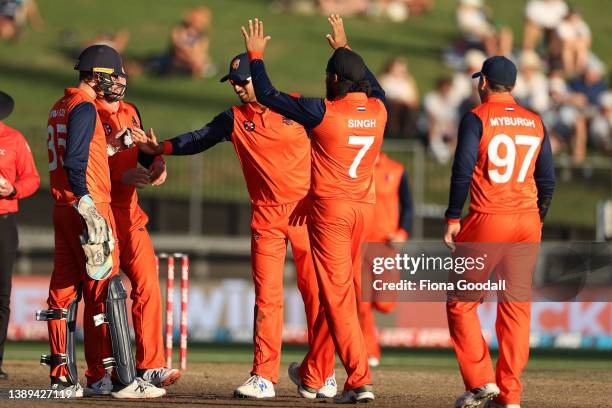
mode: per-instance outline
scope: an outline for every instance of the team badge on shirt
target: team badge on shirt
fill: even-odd
[[[106,135],[110,135],[112,132],[112,126],[107,123],[103,123],[103,127]]]
[[[133,125],[138,127],[138,122],[136,118],[136,116],[135,118],[133,115],[132,120]]]
[[[244,129],[247,131],[254,131],[255,129],[255,123],[251,121],[246,121],[246,119],[243,123]]]
[[[294,124],[294,121],[288,118],[284,117],[282,119],[282,123],[286,125],[290,126]]]

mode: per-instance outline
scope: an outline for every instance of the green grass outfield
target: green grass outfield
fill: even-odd
[[[46,121],[49,108],[61,94],[63,88],[76,83],[76,74],[72,69],[76,54],[84,41],[101,32],[127,28],[132,37],[125,53],[128,58],[139,59],[164,52],[168,47],[171,27],[180,20],[185,9],[204,3],[213,10],[211,56],[222,73],[230,58],[244,49],[240,28],[251,15],[263,18],[272,37],[266,57],[270,74],[278,88],[315,96],[323,94],[324,65],[331,52],[323,36],[329,32],[327,21],[320,16],[283,15],[270,13],[267,0],[174,0],[170,1],[110,0],[95,2],[88,0],[40,0],[39,5],[47,27],[43,32],[28,30],[16,44],[0,43],[0,88],[16,97],[16,110],[6,123],[22,130],[30,140],[44,184],[48,183],[46,136]],[[430,89],[439,75],[449,72],[440,61],[441,51],[458,37],[454,15],[457,0],[437,0],[435,9],[429,14],[400,23],[371,20],[359,17],[345,19],[351,45],[363,55],[373,71],[379,72],[389,57],[407,56],[422,93]],[[181,77],[161,78],[145,74],[130,81],[127,98],[140,107],[145,126],[155,128],[162,139],[202,125],[237,100],[227,84],[218,83],[219,76],[196,81]],[[588,226],[595,223],[595,207],[597,200],[610,196],[610,171],[587,178],[577,174],[570,180],[560,183],[557,196],[549,214],[549,222]],[[238,165],[230,146],[223,146],[221,152],[205,155],[202,188],[206,199],[246,200],[246,191]],[[593,50],[612,67],[612,28],[607,13],[602,13],[600,0],[581,0],[575,4],[594,32]],[[425,202],[446,205],[450,167],[427,162],[425,180]],[[169,178],[165,186],[151,191],[166,195],[186,195],[192,190],[190,161],[171,157]],[[517,45],[521,40],[522,17],[525,1],[488,0],[496,22],[509,25],[514,29]],[[401,157],[410,168],[410,155]]]
[[[612,372],[612,356],[609,351],[579,350],[532,350],[527,370],[583,370]],[[432,369],[457,369],[458,367],[452,350],[446,349],[395,349],[384,349],[381,366],[388,367],[425,370]],[[188,351],[188,363],[243,363],[247,365],[252,363],[252,345],[214,344],[190,344]],[[8,342],[5,351],[5,360],[27,360],[38,361],[40,355],[48,351],[48,344],[44,342]],[[302,346],[285,345],[283,349],[282,362],[287,363],[301,361],[307,349]],[[79,361],[83,361],[83,352],[81,344],[77,350]],[[175,346],[175,361],[178,361],[177,347]]]

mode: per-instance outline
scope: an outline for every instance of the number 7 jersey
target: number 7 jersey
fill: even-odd
[[[483,213],[514,213],[537,212],[538,191],[534,177],[536,164],[545,135],[544,125],[538,115],[518,105],[509,94],[492,94],[487,97],[484,102],[471,111],[481,120],[482,132],[470,189],[470,210]]]
[[[333,101],[325,100],[325,115],[321,123],[312,130],[312,175],[310,196],[320,199],[337,199],[370,203],[374,204],[376,200],[374,180],[374,164],[382,143],[387,114],[383,102],[377,98],[368,98],[365,93],[355,92]]]

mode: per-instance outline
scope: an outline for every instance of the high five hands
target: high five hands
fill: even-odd
[[[332,30],[332,34],[327,34],[326,38],[330,46],[334,49],[345,47],[350,49],[347,38],[344,28],[343,21],[340,15],[336,14],[331,14],[328,18],[328,22],[330,23]]]
[[[252,53],[263,54],[266,47],[267,43],[271,38],[271,36],[266,36],[264,32],[264,23],[257,18],[253,20],[248,20],[248,31],[243,25],[241,28],[245,41],[247,52]]]
[[[264,34],[264,22],[256,18],[253,20],[249,19],[248,24],[248,30],[242,25],[241,30],[245,40],[245,44],[247,52],[252,53],[263,54],[268,42],[272,37]],[[330,46],[334,49],[345,47],[350,49],[344,27],[342,17],[337,14],[332,14],[328,17],[328,21],[332,29],[332,34],[327,34],[326,38]]]

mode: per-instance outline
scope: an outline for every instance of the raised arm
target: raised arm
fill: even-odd
[[[336,14],[333,14],[328,17],[328,21],[332,29],[332,34],[327,34],[326,38],[329,44],[334,50],[343,47],[352,50],[348,43],[346,32],[344,28],[343,21],[340,15]],[[386,104],[385,92],[374,75],[366,65],[366,74],[365,78],[369,81],[372,89],[372,97],[379,99]]]
[[[314,128],[322,121],[325,114],[325,107],[324,100],[320,98],[312,98],[296,97],[277,90],[272,84],[267,74],[263,60],[263,56],[266,45],[271,37],[264,34],[263,22],[256,19],[253,21],[249,19],[249,28],[248,33],[246,28],[242,27],[246,47],[249,57],[252,81],[258,102],[290,119],[294,120],[308,129]]]

